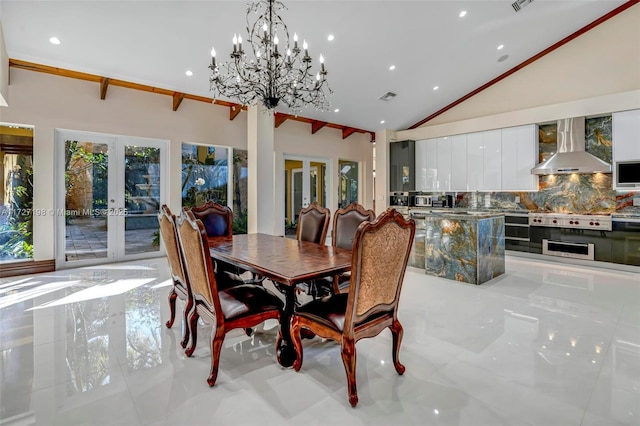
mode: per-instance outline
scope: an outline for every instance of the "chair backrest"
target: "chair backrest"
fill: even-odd
[[[211,311],[215,312],[218,323],[221,324],[224,319],[221,311],[216,279],[207,241],[207,235],[202,222],[194,216],[192,212],[183,210],[182,214],[177,220],[177,228],[180,246],[184,255],[185,271],[190,283],[194,298],[206,301]]]
[[[383,313],[391,313],[395,316],[403,280],[415,233],[415,222],[411,219],[406,221],[401,214],[390,207],[373,222],[363,222],[356,231],[352,261],[351,280],[344,329],[346,333],[349,329],[353,330],[353,326]]]
[[[338,209],[334,214],[333,224],[331,236],[332,236],[332,245],[336,247],[349,249],[353,249],[353,242],[357,228],[363,221],[373,221],[375,218],[374,210],[366,209],[360,204],[353,202],[343,209]]]
[[[223,206],[210,200],[203,205],[194,207],[190,209],[196,219],[201,220],[209,237],[228,236],[233,234],[233,211],[227,206]]]
[[[178,281],[186,287],[187,285],[182,258],[178,241],[176,226],[176,218],[168,207],[167,205],[163,205],[158,213],[158,218],[161,237],[163,241],[169,262],[170,270],[173,279]]]
[[[317,202],[313,202],[307,207],[300,211],[298,219],[296,236],[298,241],[308,241],[321,244],[325,243],[330,217],[330,210],[321,206]]]

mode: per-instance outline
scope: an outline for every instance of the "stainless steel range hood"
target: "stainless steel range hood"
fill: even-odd
[[[566,119],[558,120],[557,125],[557,152],[544,162],[531,169],[531,173],[536,175],[557,174],[584,173],[612,173],[612,168],[610,164],[590,154],[585,151],[585,117],[575,117]]]

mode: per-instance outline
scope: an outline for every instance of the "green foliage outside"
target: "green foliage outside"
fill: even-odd
[[[1,207],[0,216],[0,260],[29,259],[33,257],[33,216],[32,212],[33,200],[33,170],[31,162],[31,155],[18,155],[16,164],[13,169],[8,172],[6,184],[10,189],[10,198],[7,205]]]

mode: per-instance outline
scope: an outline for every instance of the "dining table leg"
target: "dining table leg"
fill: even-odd
[[[284,367],[291,367],[296,359],[297,355],[293,344],[290,332],[290,324],[292,315],[293,315],[296,298],[295,286],[283,285],[279,287],[283,292],[285,296],[285,307],[280,319],[280,338],[277,343],[277,359],[280,365]]]

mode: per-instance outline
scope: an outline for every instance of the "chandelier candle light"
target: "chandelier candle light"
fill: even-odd
[[[326,81],[326,72],[323,55],[319,56],[320,70],[314,76],[306,40],[302,44],[302,49],[299,48],[297,33],[293,34],[293,46],[290,45],[288,28],[278,13],[286,8],[282,2],[275,0],[256,0],[247,7],[247,32],[249,36],[248,42],[254,58],[248,58],[244,50],[242,36],[233,34],[233,51],[230,55],[231,59],[218,66],[216,62],[216,52],[213,47],[211,51],[212,60],[211,65],[210,88],[216,98],[221,96],[233,99],[246,106],[260,102],[268,109],[275,109],[282,101],[296,116],[305,106],[312,105],[318,110],[325,111],[331,106],[328,97],[332,92]]]

